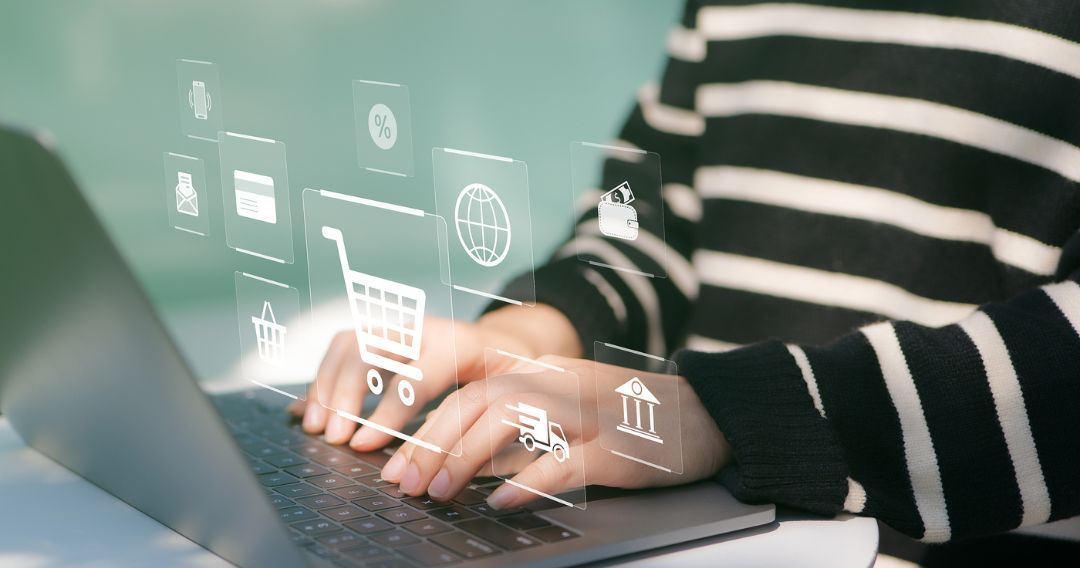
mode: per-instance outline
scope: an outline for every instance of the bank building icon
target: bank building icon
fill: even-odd
[[[621,395],[623,414],[622,422],[618,425],[616,430],[658,443],[663,444],[663,440],[655,431],[654,417],[655,407],[660,405],[660,401],[653,395],[638,377],[634,377],[614,390]]]

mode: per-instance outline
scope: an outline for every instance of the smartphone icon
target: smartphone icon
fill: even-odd
[[[203,120],[208,119],[209,101],[204,82],[196,80],[192,82],[192,103],[194,110],[195,118]]]

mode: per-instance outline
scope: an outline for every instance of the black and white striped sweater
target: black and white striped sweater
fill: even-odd
[[[670,58],[661,85],[644,87],[618,143],[662,154],[665,241],[650,233],[661,222],[642,210],[642,235],[635,242],[606,239],[596,231],[595,208],[584,214],[575,238],[536,274],[537,300],[563,310],[575,324],[587,354],[598,339],[663,355],[686,345],[676,360],[736,450],[736,464],[723,475],[737,496],[829,513],[845,510],[876,517],[907,534],[933,543],[1001,531],[1080,514],[1080,186],[1080,5],[1074,0],[827,0],[780,4],[734,1],[692,3],[668,42]],[[589,265],[574,258],[578,249],[607,264],[632,263],[642,271],[669,275],[653,279]],[[610,160],[604,187],[614,187],[636,164]]]

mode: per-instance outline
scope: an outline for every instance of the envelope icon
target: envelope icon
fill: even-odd
[[[608,201],[601,201],[598,206],[599,223],[600,231],[605,236],[627,240],[635,240],[639,233],[639,226],[637,212],[633,206],[627,204]]]
[[[178,183],[175,189],[176,209],[178,213],[191,216],[198,217],[199,213],[198,195],[193,186],[191,175],[184,172],[178,172]]]

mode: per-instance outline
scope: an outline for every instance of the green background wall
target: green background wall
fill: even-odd
[[[246,1],[46,0],[4,3],[0,14],[0,121],[47,130],[201,375],[223,372],[238,356],[232,271],[246,270],[304,287],[306,280],[301,226],[296,229],[297,265],[276,267],[225,248],[216,144],[188,139],[181,135],[177,105],[176,58],[216,61],[224,85],[225,129],[279,139],[286,143],[294,219],[300,220],[300,194],[303,187],[325,188],[433,210],[430,148],[442,145],[510,156],[529,163],[536,258],[545,258],[568,231],[569,143],[574,140],[609,141],[630,107],[638,85],[659,76],[667,28],[679,17],[679,0],[309,0],[288,2]],[[355,77],[408,84],[412,98],[416,177],[403,181],[360,171],[356,163],[350,83]],[[167,224],[162,159],[165,150],[202,157],[206,162],[210,193],[211,237],[203,239],[176,231]],[[470,315],[481,305],[476,301],[458,311]],[[31,241],[0,246],[34,246]]]

